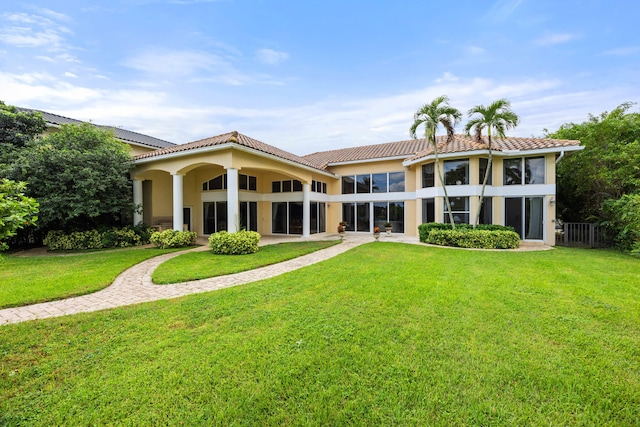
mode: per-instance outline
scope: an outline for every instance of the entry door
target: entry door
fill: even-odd
[[[523,240],[544,240],[544,197],[516,197],[514,198],[505,198],[505,225],[513,227]]]

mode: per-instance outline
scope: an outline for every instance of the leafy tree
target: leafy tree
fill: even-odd
[[[28,142],[21,151],[12,172],[15,177],[29,182],[29,195],[36,198],[40,204],[40,229],[51,229],[78,230],[119,223],[123,214],[131,212],[133,208],[128,173],[133,162],[128,146],[116,140],[111,131],[84,123],[79,125],[72,124],[62,125],[59,131]]]
[[[9,166],[16,160],[16,156],[19,150],[25,147],[25,145],[43,132],[46,128],[46,123],[40,112],[31,111],[27,112],[20,111],[14,106],[9,106],[0,101],[0,174],[5,175]]]
[[[557,174],[558,213],[564,221],[592,221],[606,218],[602,210],[603,202],[609,199],[618,200],[624,195],[640,191],[640,114],[629,112],[633,103],[623,103],[611,112],[604,112],[598,116],[589,115],[588,120],[580,124],[570,123],[562,125],[558,131],[548,134],[550,138],[580,140],[585,149],[568,155],[558,163]]]
[[[496,135],[500,138],[505,138],[505,131],[516,127],[519,121],[519,117],[512,111],[510,101],[503,99],[499,99],[488,106],[478,105],[472,108],[468,112],[470,119],[465,127],[465,131],[469,136],[473,130],[475,137],[478,142],[482,143],[482,133],[486,129],[487,135],[488,161],[482,184],[481,194],[479,197],[478,209],[473,224],[474,229],[477,226],[479,219],[484,198],[485,189],[491,169],[492,163],[492,130],[494,130]]]
[[[636,256],[640,256],[640,193],[636,194],[626,194],[617,200],[610,199],[603,204],[603,209],[606,220],[604,223],[612,229],[616,234],[616,244],[618,248],[625,251],[629,251]]]
[[[24,192],[27,184],[23,182],[16,182],[5,178],[0,180],[0,250],[5,250],[9,248],[6,241],[9,237],[16,235],[18,230],[30,225],[34,225],[37,222],[38,204],[35,199],[25,196]]]
[[[417,139],[417,129],[424,124],[425,129],[424,134],[426,139],[433,145],[436,170],[444,191],[446,205],[448,212],[451,225],[455,230],[455,223],[451,210],[451,206],[444,179],[439,165],[438,150],[436,139],[436,133],[439,125],[443,126],[447,133],[447,144],[453,139],[455,126],[458,124],[461,118],[461,114],[459,110],[449,106],[449,98],[445,95],[436,98],[416,111],[414,115],[414,122],[410,129],[410,134],[413,139]]]

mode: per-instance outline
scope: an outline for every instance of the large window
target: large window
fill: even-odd
[[[284,180],[282,181],[272,181],[272,193],[291,192],[298,192],[304,190],[301,181],[297,180]]]
[[[274,202],[272,205],[272,233],[277,234],[302,234],[303,204],[302,202]]]
[[[363,174],[351,176],[342,176],[342,194],[349,194],[360,193],[358,194],[370,193],[405,192],[405,172],[391,172],[389,173]]]
[[[444,162],[444,177],[446,185],[469,185],[469,159],[463,159],[461,160],[450,160]]]
[[[450,197],[451,210],[456,224],[465,223],[469,223],[469,197]],[[448,212],[447,207],[445,201],[443,210],[445,217],[445,222],[448,222]]]
[[[204,224],[203,230],[204,234],[212,234],[221,231],[227,231],[227,202],[203,202],[203,216]]]
[[[257,202],[240,202],[240,227],[245,230],[252,231],[258,231],[257,223],[258,219],[257,210]]]
[[[434,181],[435,183],[434,174],[434,163],[430,163],[422,166],[422,188],[434,187]]]
[[[310,202],[310,234],[322,233],[326,231],[326,210],[324,202]]]
[[[479,179],[478,181],[480,185],[482,185],[484,181],[485,175],[487,169],[488,163],[488,159],[484,158],[480,158],[479,161]],[[490,170],[487,180],[486,184],[488,185],[492,185],[492,174]]]
[[[388,222],[392,224],[392,232],[397,233],[404,233],[404,202],[377,202],[373,204],[374,212],[374,225],[384,230],[384,224]]]
[[[503,163],[504,175],[504,185],[540,184],[545,184],[545,157],[529,157],[527,158],[514,158],[504,159]]]
[[[505,225],[514,227],[516,231],[523,239],[530,240],[543,240],[543,234],[544,198],[539,196],[534,197],[523,197],[505,198]]]
[[[422,223],[426,223],[435,222],[435,198],[428,198],[426,199],[422,199]]]
[[[346,228],[345,226],[346,231],[372,232],[370,224],[370,203],[342,203],[343,215],[343,221],[347,223]]]

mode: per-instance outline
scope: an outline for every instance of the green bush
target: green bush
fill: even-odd
[[[258,250],[258,245],[261,237],[259,233],[252,231],[247,231],[243,230],[235,233],[230,233],[223,231],[213,234],[209,238],[209,245],[214,254],[227,255],[235,255],[256,253]]]
[[[424,243],[427,242],[429,233],[433,230],[453,230],[450,224],[432,222],[430,223],[424,223],[418,226],[420,241]],[[498,231],[515,231],[513,227],[494,224],[478,224],[475,230]],[[460,231],[469,230],[473,230],[473,226],[470,224],[456,224],[456,230]]]
[[[615,235],[616,246],[623,251],[628,251],[635,255],[640,255],[640,194],[627,194],[616,200],[610,200],[604,203],[603,208],[605,215],[609,218],[604,224],[612,230]]]
[[[519,247],[520,243],[520,236],[513,231],[507,230],[475,230],[471,229],[455,230],[440,230],[436,229],[429,232],[426,243],[444,246],[449,246],[467,248],[502,249],[511,249]]]
[[[116,228],[101,230],[78,231],[67,234],[59,230],[54,230],[49,232],[43,242],[46,247],[51,251],[60,250],[73,250],[96,249],[119,247],[127,247],[141,245],[149,243],[150,228],[142,225],[132,227]]]
[[[157,247],[161,249],[172,248],[177,248],[191,246],[195,244],[196,238],[197,237],[196,232],[171,230],[167,230],[160,232],[154,232],[151,234],[150,241]]]

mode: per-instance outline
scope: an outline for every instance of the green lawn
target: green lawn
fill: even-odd
[[[108,286],[124,270],[146,259],[175,250],[163,250],[152,248],[129,248],[112,251],[102,251],[81,253],[70,255],[28,256],[0,256],[0,309],[10,307],[60,299],[94,292]]]
[[[210,252],[194,252],[181,255],[161,264],[154,272],[152,278],[154,283],[160,284],[177,283],[230,274],[266,266],[298,257],[319,250],[341,243],[340,239],[330,241],[318,241],[290,242],[263,246],[254,254],[232,256],[224,255],[215,255]]]
[[[640,408],[640,261],[616,252],[568,249],[539,252],[480,252],[378,242],[364,245],[332,259],[269,280],[209,293],[106,311],[0,327],[0,425],[452,425],[551,425],[638,426]]]

